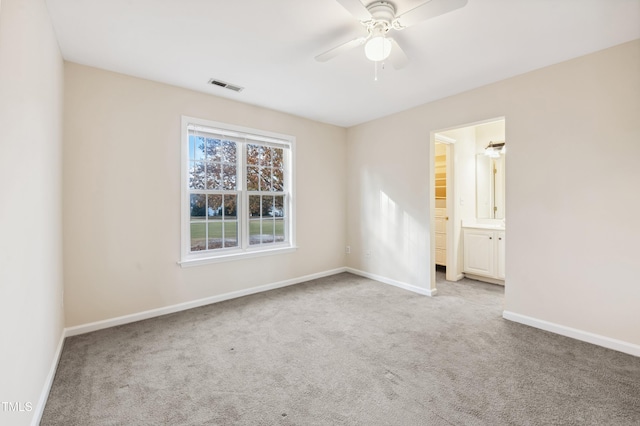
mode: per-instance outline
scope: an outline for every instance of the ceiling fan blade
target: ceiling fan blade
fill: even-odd
[[[345,52],[354,48],[363,45],[367,41],[368,37],[362,36],[364,37],[359,37],[329,50],[315,57],[315,60],[321,62],[325,62]]]
[[[397,42],[394,39],[390,38],[389,39],[392,45],[391,52],[388,59],[394,68],[394,69],[398,70],[405,67],[409,61],[409,60],[406,54]]]
[[[372,17],[370,13],[364,5],[358,0],[336,0],[357,19],[361,21],[369,21]]]
[[[397,17],[393,22],[395,29],[403,29],[423,21],[452,11],[465,6],[468,2],[468,0],[431,0],[426,3],[411,10]]]

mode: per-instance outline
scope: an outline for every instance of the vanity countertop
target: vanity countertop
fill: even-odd
[[[483,229],[490,230],[505,231],[505,225],[499,224],[490,224],[470,223],[465,223],[461,226],[464,228],[468,228]]]

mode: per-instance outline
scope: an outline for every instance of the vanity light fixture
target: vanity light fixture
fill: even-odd
[[[499,158],[501,154],[504,154],[506,150],[506,146],[505,142],[496,142],[490,141],[488,146],[485,149],[484,154],[489,157],[492,158]]]

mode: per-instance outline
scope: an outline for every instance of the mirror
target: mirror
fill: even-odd
[[[505,158],[504,154],[497,158],[491,158],[483,154],[477,154],[476,159],[476,212],[477,218],[486,219],[504,219],[505,205],[505,167],[504,169]]]

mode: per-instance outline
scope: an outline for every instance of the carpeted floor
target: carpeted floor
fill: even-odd
[[[503,287],[467,280],[449,284],[439,273],[438,296],[430,298],[346,273],[285,288],[67,339],[41,425],[470,425],[640,425],[640,359],[501,319]]]

